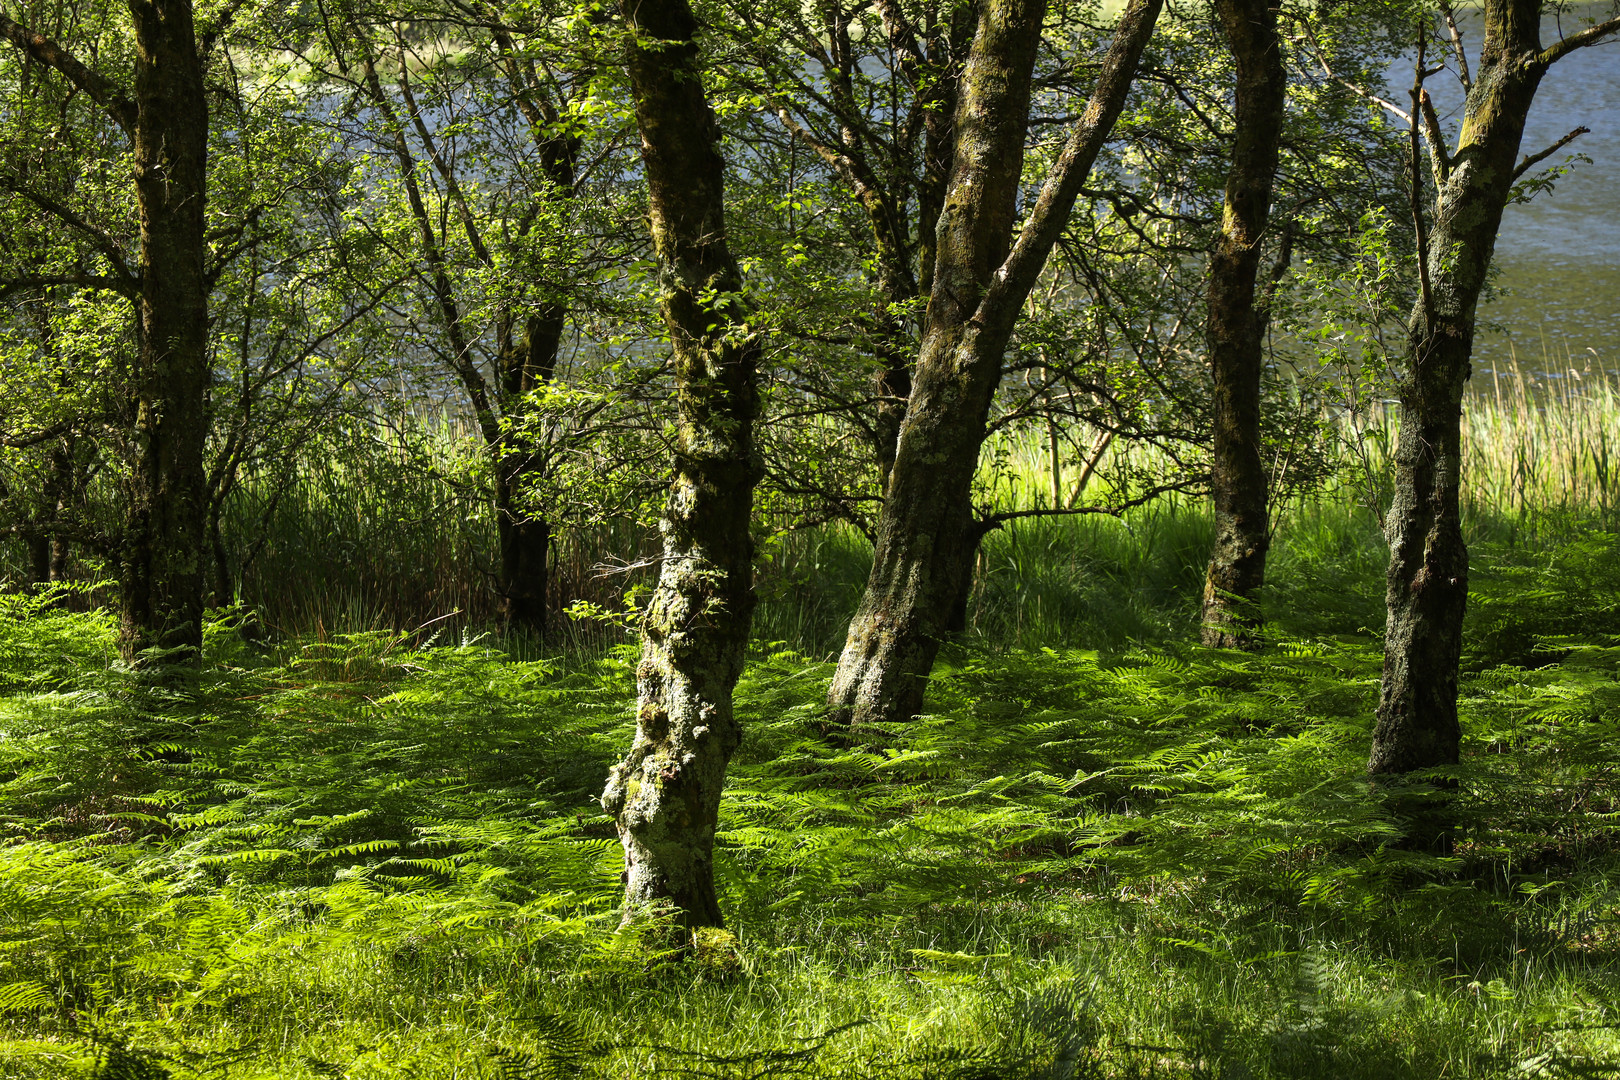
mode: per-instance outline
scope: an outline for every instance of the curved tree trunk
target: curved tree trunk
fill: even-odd
[[[1515,166],[1526,118],[1542,75],[1555,60],[1620,30],[1619,18],[1568,36],[1544,50],[1539,37],[1541,4],[1533,0],[1489,0],[1484,7],[1485,37],[1476,78],[1468,92],[1458,148],[1453,156],[1433,144],[1439,186],[1433,234],[1425,238],[1420,199],[1417,212],[1422,296],[1410,319],[1408,364],[1399,390],[1401,430],[1396,452],[1396,491],[1385,529],[1391,552],[1387,576],[1388,617],[1381,696],[1368,771],[1375,775],[1401,774],[1458,762],[1457,681],[1468,580],[1468,560],[1460,520],[1461,402],[1469,375],[1477,303],[1487,275],[1501,218],[1517,177],[1532,161]],[[1445,828],[1417,822],[1416,829],[1443,846]],[[1424,96],[1414,89],[1414,109]]]
[[[1277,164],[1287,82],[1272,0],[1216,0],[1215,6],[1236,67],[1236,123],[1221,232],[1210,262],[1206,338],[1213,378],[1214,431],[1212,473],[1216,536],[1206,578],[1202,609],[1202,640],[1207,646],[1254,648],[1261,621],[1257,595],[1263,583],[1269,538],[1267,478],[1261,451],[1260,390],[1264,356],[1264,322],[1257,303],[1256,286]]]
[[[666,906],[685,929],[721,924],[713,873],[713,843],[726,767],[742,736],[732,708],[732,692],[743,666],[753,607],[751,514],[753,489],[763,471],[754,444],[759,344],[747,326],[741,276],[725,237],[719,128],[705,98],[693,38],[698,27],[686,0],[625,0],[621,11],[634,36],[627,57],[650,195],[652,237],[660,266],[661,304],[676,364],[678,420],[673,475],[662,522],[663,558],[658,584],[643,619],[636,739],[625,759],[613,768],[601,801],[616,823],[625,851],[625,922]]]
[[[1160,0],[1134,0],[1125,12],[1084,118],[1072,132],[1017,241],[1011,246],[1030,103],[1032,71],[1045,11],[1043,0],[983,0],[978,28],[961,82],[954,167],[939,221],[933,283],[914,383],[877,532],[873,568],[829,691],[830,722],[855,727],[903,722],[921,711],[926,683],[980,539],[969,497],[988,415],[1016,319],[1073,207],[1078,191],[1120,111],[1161,6]]]
[[[134,407],[135,459],[127,490],[126,529],[120,560],[120,651],[131,663],[195,663],[200,659],[204,584],[206,484],[208,287],[204,264],[208,110],[189,0],[135,0],[131,3],[136,45],[133,144],[141,248],[137,368]]]

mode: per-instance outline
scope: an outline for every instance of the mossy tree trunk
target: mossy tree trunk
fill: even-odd
[[[624,760],[613,768],[601,801],[616,822],[625,852],[625,921],[665,907],[687,929],[721,924],[713,872],[713,846],[725,769],[742,736],[731,705],[733,689],[743,667],[753,605],[751,515],[753,490],[763,470],[754,445],[759,344],[747,325],[742,278],[725,236],[719,128],[706,100],[694,37],[698,25],[686,0],[624,0],[622,14],[633,36],[626,55],[649,189],[652,238],[660,269],[661,304],[675,360],[678,414],[672,479],[662,523],[663,557],[659,580],[643,619],[635,742]]]
[[[962,76],[955,122],[955,155],[932,254],[934,275],[915,377],[877,530],[873,569],[847,639],[828,698],[832,724],[856,727],[901,723],[921,711],[926,681],[957,603],[979,539],[969,496],[991,402],[1002,375],[1004,355],[1020,311],[1067,219],[1083,182],[1123,106],[1162,0],[1133,0],[1123,15],[1091,100],[1069,137],[1023,227],[1012,244],[1029,116],[1032,72],[1045,12],[1044,0],[981,0],[978,26]]]
[[[1468,582],[1468,556],[1461,529],[1459,493],[1461,478],[1461,402],[1469,376],[1477,303],[1486,280],[1501,218],[1516,179],[1533,161],[1516,166],[1526,118],[1542,75],[1558,58],[1620,30],[1620,20],[1610,20],[1543,48],[1539,36],[1542,4],[1533,0],[1488,0],[1484,9],[1484,39],[1475,79],[1468,91],[1456,153],[1431,143],[1439,184],[1432,231],[1426,236],[1419,211],[1421,298],[1409,321],[1407,362],[1400,387],[1400,434],[1396,452],[1395,494],[1385,528],[1391,551],[1387,575],[1388,616],[1382,686],[1369,769],[1373,775],[1400,774],[1456,763],[1459,759],[1458,674]]]
[[[1263,584],[1269,536],[1267,477],[1261,450],[1261,380],[1264,358],[1264,319],[1256,288],[1278,159],[1287,82],[1272,0],[1216,0],[1215,8],[1236,67],[1235,127],[1220,235],[1210,261],[1206,339],[1213,380],[1213,437],[1212,482],[1216,537],[1207,572],[1202,605],[1202,641],[1208,646],[1250,649],[1258,644],[1258,593]]]

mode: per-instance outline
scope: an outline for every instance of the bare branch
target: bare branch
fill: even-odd
[[[1471,93],[1473,85],[1470,71],[1460,31],[1454,17],[1452,5],[1446,0],[1440,0],[1439,7],[1446,24],[1458,63],[1458,77],[1466,93]]]
[[[1582,126],[1573,130],[1561,138],[1551,146],[1536,154],[1526,156],[1516,168],[1511,178],[1516,181],[1527,171],[1579,137],[1590,132],[1589,128]]]
[[[1452,160],[1446,148],[1446,144],[1432,100],[1426,89],[1421,89],[1419,96],[1419,106],[1430,151],[1431,170],[1438,191],[1449,177]]]
[[[1549,66],[1576,49],[1592,45],[1613,34],[1620,31],[1620,16],[1595,25],[1559,41],[1543,50],[1536,62],[1544,67]]]
[[[1418,29],[1418,43],[1413,85],[1409,93],[1413,106],[1410,118],[1410,174],[1412,214],[1416,241],[1421,303],[1426,334],[1433,335],[1434,308],[1428,262],[1428,237],[1423,211],[1424,196],[1420,163],[1421,151],[1419,128],[1420,102],[1426,95],[1423,84],[1425,78],[1424,57],[1427,35],[1425,27],[1420,23]]]

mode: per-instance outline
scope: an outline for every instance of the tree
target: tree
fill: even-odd
[[[1135,0],[1126,8],[1087,107],[1075,124],[1030,213],[1013,241],[1030,106],[1031,78],[1045,13],[1042,0],[984,0],[961,83],[955,121],[956,152],[939,221],[934,278],[915,378],[877,531],[873,568],[828,695],[834,723],[858,726],[903,720],[920,711],[927,677],[979,540],[969,496],[992,399],[1001,379],[1005,353],[1020,312],[1068,218],[1082,184],[1121,110],[1161,7],[1160,0]]]
[[[1216,534],[1206,579],[1202,608],[1203,642],[1213,647],[1253,647],[1259,623],[1258,600],[1270,538],[1266,470],[1261,451],[1261,386],[1264,363],[1265,301],[1256,293],[1282,133],[1287,80],[1274,10],[1269,0],[1217,0],[1214,5],[1236,67],[1236,120],[1220,235],[1210,259],[1206,340],[1213,381],[1213,453],[1211,468]]]
[[[753,609],[751,513],[753,490],[762,472],[754,444],[760,342],[748,325],[742,278],[726,238],[720,129],[705,95],[696,42],[697,22],[686,0],[624,0],[620,11],[630,34],[626,55],[650,198],[651,232],[659,266],[661,304],[676,368],[677,431],[671,480],[661,524],[663,557],[657,586],[643,618],[635,743],[613,771],[600,801],[616,822],[625,852],[625,920],[632,921],[666,904],[684,929],[721,925],[713,873],[713,845],[725,769],[742,736],[732,708],[732,691],[742,670]]]
[[[113,272],[111,286],[134,301],[137,354],[127,418],[135,437],[135,460],[125,480],[125,522],[116,550],[119,583],[121,651],[129,662],[199,662],[202,637],[206,491],[204,448],[207,435],[208,341],[208,247],[205,232],[209,113],[203,77],[209,40],[199,43],[189,0],[131,0],[129,7],[133,36],[131,91],[107,75],[86,66],[64,46],[0,13],[0,33],[34,61],[52,69],[99,106],[129,137],[140,248],[132,266],[121,244],[65,207],[33,199],[69,227],[96,235]]]
[[[894,0],[823,0],[812,6],[789,2],[762,13],[757,5],[739,5],[732,13],[753,65],[737,77],[765,99],[795,142],[811,151],[859,206],[869,231],[871,314],[858,321],[862,340],[876,361],[869,416],[861,417],[877,466],[879,491],[887,486],[910,390],[917,346],[909,325],[914,311],[926,303],[933,283],[937,226],[955,143],[954,119],[959,82],[973,26],[973,7],[967,3],[933,0],[910,10]]]
[[[1418,245],[1419,298],[1407,325],[1406,360],[1398,388],[1400,431],[1395,457],[1395,494],[1385,528],[1390,547],[1384,669],[1369,770],[1373,775],[1405,774],[1459,761],[1457,687],[1468,582],[1468,555],[1460,524],[1461,402],[1469,377],[1477,304],[1486,283],[1501,217],[1526,172],[1581,132],[1580,128],[1555,146],[1517,162],[1525,121],[1544,73],[1562,57],[1620,32],[1620,18],[1611,18],[1543,47],[1540,38],[1542,4],[1537,0],[1485,0],[1478,71],[1472,77],[1457,38],[1458,72],[1467,94],[1455,151],[1447,151],[1425,89],[1424,49],[1420,44],[1417,76],[1411,94],[1413,216]],[[1428,227],[1417,137],[1426,129],[1435,194],[1432,229]],[[1429,32],[1420,25],[1420,43]]]
[[[566,296],[590,247],[571,248],[561,239],[580,224],[578,166],[584,131],[573,111],[589,90],[593,64],[579,49],[565,51],[539,33],[525,35],[488,4],[424,5],[408,23],[395,12],[383,19],[351,13],[343,22],[321,25],[332,63],[305,52],[327,82],[351,92],[369,137],[394,165],[391,181],[375,178],[373,193],[397,195],[396,205],[374,204],[371,221],[410,272],[418,305],[404,319],[425,324],[414,332],[458,385],[482,439],[497,534],[492,582],[506,627],[542,634],[546,630],[551,523],[536,498],[548,466],[544,447],[535,444],[531,396],[553,382],[569,318]],[[552,47],[537,63],[537,42]],[[465,50],[445,49],[445,40],[465,44]]]

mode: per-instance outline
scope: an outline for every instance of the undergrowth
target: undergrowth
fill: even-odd
[[[1363,774],[1379,670],[1375,564],[1338,555],[1334,523],[1297,535],[1271,598],[1275,639],[1261,656],[1203,650],[1172,633],[1111,640],[1103,650],[999,648],[971,638],[948,650],[922,719],[849,748],[825,739],[820,710],[831,666],[783,646],[758,645],[737,696],[747,736],[729,775],[717,866],[728,929],[705,934],[679,963],[649,938],[617,933],[619,843],[594,798],[632,731],[633,649],[590,660],[517,660],[490,642],[376,632],[268,646],[245,643],[227,618],[209,627],[207,668],[190,682],[156,688],[117,673],[109,618],[6,596],[0,625],[0,1077],[862,1077],[905,1078],[1586,1076],[1620,1069],[1620,865],[1615,848],[1620,772],[1620,540],[1603,532],[1530,550],[1517,540],[1477,543],[1462,700],[1466,759],[1453,773],[1460,832],[1455,854],[1442,858],[1401,849],[1402,820]]]

